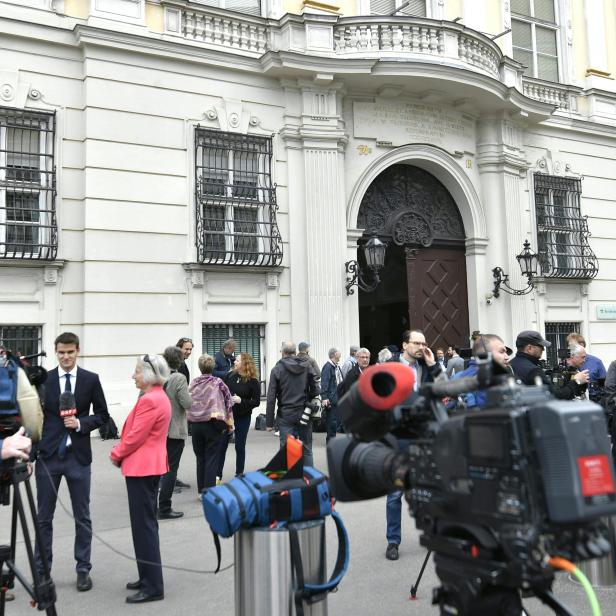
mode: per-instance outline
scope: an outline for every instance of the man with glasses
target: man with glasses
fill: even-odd
[[[403,331],[402,338],[402,345],[403,351],[398,360],[412,369],[415,375],[414,391],[418,391],[420,385],[438,380],[448,380],[442,367],[436,360],[433,353],[427,344],[424,333],[419,329]],[[399,556],[398,550],[401,539],[401,527],[402,491],[398,491],[388,494],[386,507],[387,527],[387,547],[385,555],[388,560],[398,560]],[[402,427],[398,427],[390,433],[398,440],[398,449],[407,450],[410,444],[411,435]]]
[[[551,343],[543,338],[539,332],[531,330],[524,330],[518,335],[516,341],[517,354],[509,363],[517,379],[524,385],[535,385],[537,379],[542,383],[548,386],[552,394],[559,399],[571,400],[582,394],[589,379],[588,370],[575,373],[570,380],[561,387],[556,386],[552,384],[542,368],[540,362],[544,349],[550,347]]]

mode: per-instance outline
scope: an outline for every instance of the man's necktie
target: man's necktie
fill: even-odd
[[[59,444],[58,451],[58,456],[62,461],[65,457],[69,433],[66,429],[62,437]],[[65,383],[64,392],[72,392],[70,377],[70,373],[65,373]]]

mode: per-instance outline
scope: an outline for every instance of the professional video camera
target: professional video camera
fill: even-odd
[[[441,614],[465,616],[521,615],[523,597],[536,596],[559,614],[571,614],[551,592],[558,556],[577,561],[608,555],[611,546],[599,516],[616,514],[616,490],[603,410],[591,402],[554,401],[544,386],[520,387],[510,377],[495,375],[490,361],[483,361],[477,377],[424,385],[414,394],[414,372],[402,364],[383,364],[366,370],[357,383],[339,403],[340,416],[352,437],[332,439],[327,449],[332,492],[342,502],[378,497],[395,490],[403,490],[418,529],[422,531],[420,543],[435,554],[436,572],[442,585],[434,591],[433,603],[439,605]],[[439,399],[488,386],[488,409],[449,418]],[[413,439],[407,451],[399,451],[386,435],[392,430],[402,428]]]
[[[55,586],[51,578],[46,556],[42,545],[33,494],[29,481],[31,472],[26,463],[11,459],[0,462],[0,506],[10,505],[11,489],[13,493],[13,505],[11,517],[10,545],[0,545],[0,616],[4,616],[7,589],[14,587],[15,579],[19,581],[28,593],[39,610],[44,610],[48,616],[56,616],[55,604],[56,598]],[[27,373],[22,361],[41,355],[19,358],[6,351],[0,358],[0,438],[5,438],[14,434],[23,426],[33,442],[39,441],[42,434],[43,415],[39,390],[48,375],[42,367],[31,367]],[[29,566],[33,581],[29,583],[25,575],[16,565],[17,535],[18,523],[21,527]],[[42,575],[35,562],[33,542],[26,513],[26,506],[29,512],[35,539],[41,550]],[[22,483],[25,488],[25,502],[20,490]]]

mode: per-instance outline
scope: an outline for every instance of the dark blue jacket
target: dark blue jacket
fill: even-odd
[[[321,374],[321,398],[329,400],[333,406],[337,405],[338,399],[338,395],[336,379],[336,367],[329,361],[322,367]]]
[[[70,430],[73,451],[76,459],[81,465],[89,465],[92,461],[90,438],[90,432],[105,424],[109,417],[105,398],[98,375],[78,367],[76,385],[74,393],[77,411],[77,417],[80,422],[80,431]],[[38,456],[44,459],[48,458],[57,452],[66,429],[59,413],[60,385],[58,378],[58,367],[49,371],[45,386],[44,421],[42,436],[37,448]],[[90,415],[90,406],[95,414]]]
[[[227,376],[229,372],[233,369],[235,360],[235,356],[233,355],[228,356],[224,354],[222,350],[216,353],[214,358],[215,360],[215,367],[212,373],[213,375],[223,379]]]
[[[485,408],[487,405],[487,390],[478,390],[473,392],[469,392],[462,395],[467,409],[478,408]],[[474,359],[471,359],[467,368],[463,371],[456,373],[451,380],[457,380],[462,378],[475,376],[478,372],[478,368]]]

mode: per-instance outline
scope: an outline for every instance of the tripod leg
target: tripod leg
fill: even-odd
[[[559,616],[575,616],[575,614],[568,609],[567,606],[560,602],[554,595],[551,591],[535,590],[535,594],[542,602],[548,606]]]
[[[414,585],[410,588],[411,597],[411,601],[416,599],[417,590],[422,577],[426,566],[429,559],[431,555],[432,551],[428,550],[417,578]]]

